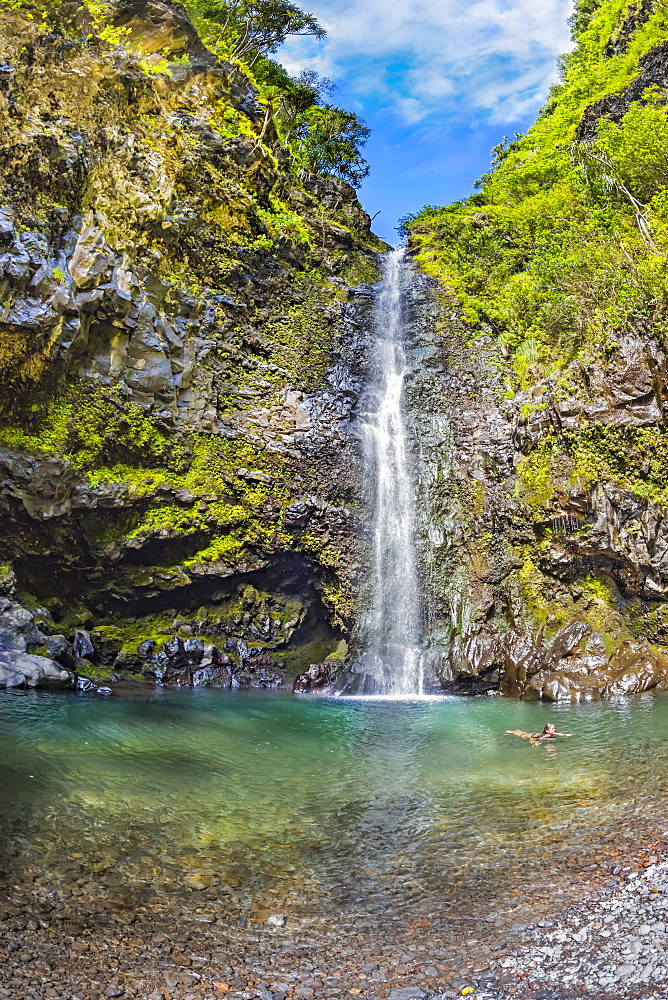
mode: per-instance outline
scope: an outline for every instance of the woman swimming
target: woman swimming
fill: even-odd
[[[554,723],[548,722],[540,733],[533,733],[529,735],[532,740],[543,740],[552,739],[557,736],[569,737],[572,734],[560,733],[556,731],[556,727]]]

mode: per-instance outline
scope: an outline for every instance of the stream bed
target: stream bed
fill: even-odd
[[[235,963],[290,961],[296,970],[315,961],[339,967],[383,954],[396,964],[417,948],[438,964],[467,940],[484,944],[587,891],[610,891],[628,857],[647,847],[668,828],[668,695],[644,696],[629,700],[558,707],[493,698],[415,700],[339,699],[141,688],[106,699],[28,692],[0,694],[0,751],[3,777],[0,795],[0,924],[24,936],[44,932],[55,949],[81,938],[75,975],[86,976],[94,941],[114,939],[116,971],[140,953],[156,975],[161,967],[187,969],[194,985],[225,976],[234,989]],[[572,737],[536,747],[505,730],[538,730],[549,720]]]

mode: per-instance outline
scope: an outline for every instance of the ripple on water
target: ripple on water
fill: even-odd
[[[102,911],[151,905],[175,909],[203,904],[223,913],[260,919],[277,905],[315,922],[363,912],[366,925],[388,925],[510,906],[533,886],[559,887],[577,870],[609,851],[612,841],[631,839],[653,810],[665,829],[668,698],[656,695],[625,702],[552,708],[497,699],[296,699],[283,695],[254,696],[162,691],[97,701],[34,693],[1,697],[0,749],[4,760],[0,837],[6,848],[5,867],[57,906],[68,907],[75,884],[83,905]],[[507,735],[505,729],[537,730],[548,717],[575,735],[548,749]]]

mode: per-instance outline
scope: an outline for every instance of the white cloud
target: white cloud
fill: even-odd
[[[452,0],[308,0],[303,4],[328,29],[328,39],[321,44],[309,39],[292,39],[277,56],[290,72],[308,65],[345,83],[347,90],[364,102],[387,107],[405,124],[414,124],[429,116],[474,114],[502,124],[536,108],[556,74],[556,58],[570,46],[566,19],[572,7],[571,0]]]
[[[404,122],[409,125],[416,125],[423,121],[428,115],[428,110],[421,101],[414,97],[396,97],[393,103],[395,111],[397,111]]]

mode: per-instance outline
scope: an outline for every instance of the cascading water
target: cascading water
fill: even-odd
[[[347,688],[361,693],[400,696],[422,694],[418,578],[415,542],[415,495],[408,450],[404,405],[404,383],[407,367],[402,306],[402,278],[406,267],[401,250],[394,250],[385,256],[383,281],[374,308],[374,360],[372,381],[368,388],[367,409],[361,419],[365,472],[370,485],[373,517],[371,607],[363,626],[364,653],[360,657]]]

